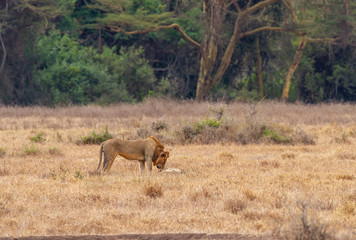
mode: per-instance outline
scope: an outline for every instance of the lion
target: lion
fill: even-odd
[[[147,170],[150,172],[152,171],[152,164],[157,167],[160,171],[164,169],[167,160],[169,156],[169,151],[164,151],[164,147],[155,137],[151,136],[144,139],[138,140],[123,140],[115,138],[111,139],[105,141],[101,144],[99,153],[100,157],[99,164],[98,163],[97,171],[99,170],[102,160],[102,153],[104,153],[104,157],[103,168],[104,172],[109,171],[113,163],[115,158],[119,155],[129,160],[138,160],[139,162],[140,172],[143,173],[146,165]]]

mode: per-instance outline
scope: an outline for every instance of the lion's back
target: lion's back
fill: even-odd
[[[155,143],[152,139],[146,138],[147,139],[133,140],[125,140],[115,138],[115,143],[113,147],[117,150],[116,151],[127,153],[130,154],[139,154],[143,156],[144,156],[148,149],[154,151],[155,147]]]

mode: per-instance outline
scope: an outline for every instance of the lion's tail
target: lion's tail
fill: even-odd
[[[102,157],[103,147],[104,143],[103,142],[100,146],[99,155],[99,163],[97,168],[96,171],[98,171],[100,167],[102,161]]]

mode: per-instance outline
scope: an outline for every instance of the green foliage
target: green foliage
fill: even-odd
[[[64,167],[60,165],[59,168],[59,170],[57,171],[54,169],[50,171],[49,176],[54,180],[60,179],[62,181],[66,181],[68,177],[72,177],[69,175],[71,174],[69,169]],[[74,176],[75,179],[80,179],[80,180],[84,178],[80,171],[76,171],[75,175]]]
[[[156,14],[164,12],[164,9],[165,7],[161,0],[131,0],[128,9],[131,13],[139,13],[147,15],[152,14]]]
[[[200,52],[193,48],[173,29],[130,35],[114,32],[108,27],[116,27],[129,31],[153,28],[177,22],[191,38],[204,45],[205,34],[209,34],[207,19],[202,10],[203,1],[119,0],[99,0],[91,1],[61,0],[55,1],[39,0],[35,1],[12,1],[7,10],[3,3],[0,13],[3,18],[1,32],[5,48],[0,46],[0,56],[6,55],[3,69],[0,73],[0,104],[35,104],[50,105],[87,104],[91,103],[106,104],[122,102],[138,102],[147,97],[166,96],[184,98],[193,98],[199,74]],[[339,101],[356,101],[356,84],[354,77],[356,73],[355,34],[353,27],[356,23],[356,2],[333,0],[321,3],[317,1],[300,0],[292,3],[299,22],[294,23],[290,13],[280,1],[245,18],[241,26],[241,32],[267,25],[275,27],[282,26],[289,30],[314,38],[338,38],[337,44],[309,43],[303,54],[303,58],[292,81],[289,96],[290,101],[301,101],[312,103],[334,100]],[[296,40],[295,34],[264,32],[242,38],[236,47],[230,64],[220,85],[215,88],[213,99],[253,101],[259,98],[256,89],[255,75],[256,61],[255,40],[257,36],[261,43],[261,56],[263,60],[263,90],[267,98],[278,99],[282,92],[283,79],[295,52]],[[223,19],[224,23],[219,34],[218,63],[223,55],[221,51],[228,43],[237,13],[232,6],[225,14]],[[238,2],[242,9],[246,8],[247,0]],[[49,30],[49,35],[40,35]],[[212,67],[211,71],[215,73],[217,68]],[[156,68],[155,73],[150,65]],[[253,5],[259,1],[252,1]]]
[[[30,139],[31,142],[38,143],[45,141],[45,138],[43,136],[43,132],[41,132],[32,137]]]
[[[222,120],[219,120],[211,118],[207,118],[199,122],[194,123],[193,125],[193,129],[194,129],[196,133],[200,133],[205,127],[216,128],[217,128],[222,124]]]
[[[28,156],[31,155],[37,155],[39,151],[34,145],[28,146],[26,145],[24,149],[24,155]]]
[[[62,181],[66,181],[74,177],[75,180],[82,180],[85,178],[81,170],[77,171],[76,170],[73,176],[72,174],[68,168],[64,168],[63,166],[59,166],[59,170],[57,171],[54,169],[52,169],[49,173],[50,178],[54,179],[52,180],[56,180],[58,179]]]
[[[202,23],[203,16],[203,12],[202,12],[200,4],[197,5],[199,6],[196,6],[188,7],[177,20],[177,21],[189,36],[193,39],[197,41],[199,41],[202,37],[203,31],[203,21]],[[181,37],[179,41],[180,46],[182,44],[186,44],[185,39],[184,41]]]
[[[141,48],[136,49],[132,47],[128,48],[124,48],[120,49],[120,54],[116,65],[113,65],[118,73],[118,77],[125,85],[130,96],[132,96],[134,100],[138,101],[142,101],[145,97],[149,95],[150,91],[156,88],[155,83],[156,81],[153,70],[148,63],[148,62],[143,56],[144,50]]]
[[[154,87],[155,78],[152,69],[144,58],[142,48],[136,49],[132,47],[127,49],[122,47],[118,56],[116,53],[116,48],[103,48],[103,52],[100,54],[92,48],[80,46],[78,42],[72,39],[67,35],[62,36],[56,32],[52,32],[47,36],[42,36],[38,42],[37,46],[38,60],[38,65],[34,72],[35,78],[41,90],[42,96],[40,96],[39,102],[49,105],[64,104],[87,104],[92,102],[96,102],[104,104],[109,103],[127,101],[141,101]]]
[[[106,140],[113,138],[113,135],[108,131],[108,127],[106,127],[105,131],[101,133],[96,133],[95,131],[91,131],[93,132],[87,136],[80,136],[80,138],[77,142],[77,144],[99,144],[105,141]]]
[[[0,150],[0,157],[1,157],[5,156],[6,152],[6,149],[1,147]]]
[[[314,44],[307,48],[306,54],[307,56],[303,58],[299,67],[298,73],[296,76],[298,83],[299,98],[305,102],[312,103],[320,102],[331,99],[339,101],[356,101],[356,83],[353,78],[356,74],[356,59],[355,54],[356,50],[354,50],[350,47],[343,49],[338,47],[334,47],[330,49],[325,49]]]
[[[266,125],[263,128],[263,129],[262,133],[265,138],[269,138],[270,139],[275,143],[283,144],[284,143],[291,143],[292,139],[288,136],[285,136],[279,133],[278,130],[276,130]]]
[[[76,171],[74,177],[79,180],[83,180],[84,178],[83,173],[82,175],[81,171]]]

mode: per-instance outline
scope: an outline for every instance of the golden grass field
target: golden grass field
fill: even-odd
[[[244,144],[226,141],[204,144],[197,141],[189,143],[174,140],[183,124],[200,121],[211,114],[211,106],[222,106],[231,123],[243,125],[255,105],[246,103],[224,104],[149,100],[137,105],[123,104],[106,107],[95,106],[44,108],[0,107],[0,237],[71,235],[106,235],[136,233],[234,233],[254,235],[269,235],[287,239],[294,239],[304,231],[308,230],[342,239],[356,239],[356,105],[346,104],[332,104],[310,105],[267,102],[258,105],[256,117],[260,121],[271,123],[290,131],[297,128],[314,137],[316,144],[276,144],[266,141]],[[77,140],[93,131],[100,132],[106,128],[117,137],[125,139],[137,139],[140,131],[149,129],[157,120],[166,123],[166,128],[155,134],[171,153],[165,167],[182,169],[184,174],[158,172],[155,168],[152,173],[139,174],[138,162],[117,158],[110,172],[102,175],[95,173],[99,156],[99,146],[79,144]],[[42,141],[37,142],[32,139],[40,134]]]

